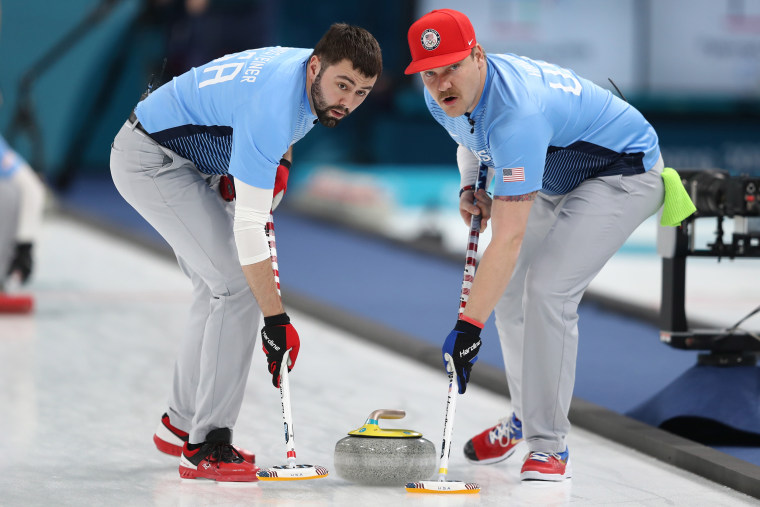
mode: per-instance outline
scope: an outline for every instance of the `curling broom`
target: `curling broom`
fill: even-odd
[[[287,461],[286,465],[272,467],[258,470],[257,476],[260,481],[287,481],[317,479],[326,477],[329,473],[326,468],[318,465],[296,464],[296,457],[293,426],[290,399],[290,393],[288,373],[289,350],[284,353],[280,370],[280,390],[285,437]],[[279,271],[277,257],[272,214],[271,213],[266,227],[275,280],[278,292],[280,292]]]
[[[476,483],[467,483],[460,481],[446,480],[450,450],[451,438],[458,391],[456,373],[452,358],[448,358],[449,384],[442,445],[440,459],[438,480],[419,481],[406,484],[406,491],[412,493],[474,494],[480,492],[480,486]],[[477,248],[480,230],[481,215],[471,215],[470,232],[460,299],[459,316],[463,313],[469,296],[475,272]],[[478,175],[475,187],[475,191],[486,187],[488,172],[487,166],[480,164]]]

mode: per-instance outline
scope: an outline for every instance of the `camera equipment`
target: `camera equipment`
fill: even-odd
[[[737,177],[732,177],[727,171],[711,170],[704,170],[690,173],[683,172],[682,176],[685,181],[685,185],[696,207],[699,216],[760,216],[760,178],[754,178],[744,175]]]
[[[678,227],[660,227],[658,231],[658,251],[662,257],[661,330],[661,341],[676,348],[691,350],[708,350],[711,354],[699,354],[698,363],[725,366],[755,364],[760,350],[760,338],[755,334],[737,329],[740,322],[728,329],[706,330],[691,330],[687,323],[684,304],[685,296],[686,260],[687,256],[717,257],[719,262],[722,257],[735,258],[760,258],[760,178],[745,175],[733,176],[727,171],[717,170],[679,171],[685,187],[697,209],[696,213],[686,220]],[[716,217],[715,242],[707,244],[707,248],[698,248],[695,243],[695,221],[707,217]],[[730,241],[725,243],[723,223],[726,218],[734,220],[734,230]]]
[[[688,255],[701,255],[723,257],[753,257],[760,256],[760,178],[752,177],[746,175],[732,176],[729,172],[720,170],[704,170],[700,171],[682,171],[681,174],[685,187],[688,191],[697,209],[695,216],[683,224],[690,238]],[[694,248],[693,233],[693,220],[702,217],[717,217],[716,242],[708,244],[709,250],[701,251]],[[731,242],[727,244],[723,239],[723,222],[726,217],[734,219],[734,231]]]

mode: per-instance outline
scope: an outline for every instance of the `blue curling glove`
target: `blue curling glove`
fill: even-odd
[[[452,359],[457,376],[458,388],[459,394],[464,394],[466,390],[466,386],[470,379],[470,374],[472,367],[478,358],[477,355],[481,345],[480,333],[483,326],[482,324],[472,319],[458,320],[454,328],[447,337],[442,347],[442,351],[443,365],[447,372],[451,372],[449,363]]]

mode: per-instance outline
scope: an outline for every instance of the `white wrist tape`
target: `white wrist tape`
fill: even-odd
[[[473,185],[477,179],[479,167],[479,160],[469,149],[462,145],[458,145],[457,152],[457,163],[460,174],[460,188],[470,185]]]
[[[258,263],[270,257],[269,246],[265,231],[265,226],[269,216],[272,204],[272,189],[262,189],[251,186],[236,178],[235,183],[236,196],[233,229],[239,257],[241,265],[246,265]]]
[[[457,163],[460,174],[460,188],[475,184],[478,177],[480,162],[476,155],[463,145],[458,145],[457,152]],[[488,176],[486,186],[486,191],[489,187],[494,175],[494,169],[489,167],[488,172]]]

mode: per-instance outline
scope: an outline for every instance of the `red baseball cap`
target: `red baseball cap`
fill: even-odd
[[[405,69],[405,74],[411,74],[452,64],[462,60],[469,55],[471,51],[477,44],[474,29],[467,16],[455,10],[449,9],[432,10],[412,24],[408,32],[408,40],[412,61],[410,65]]]

